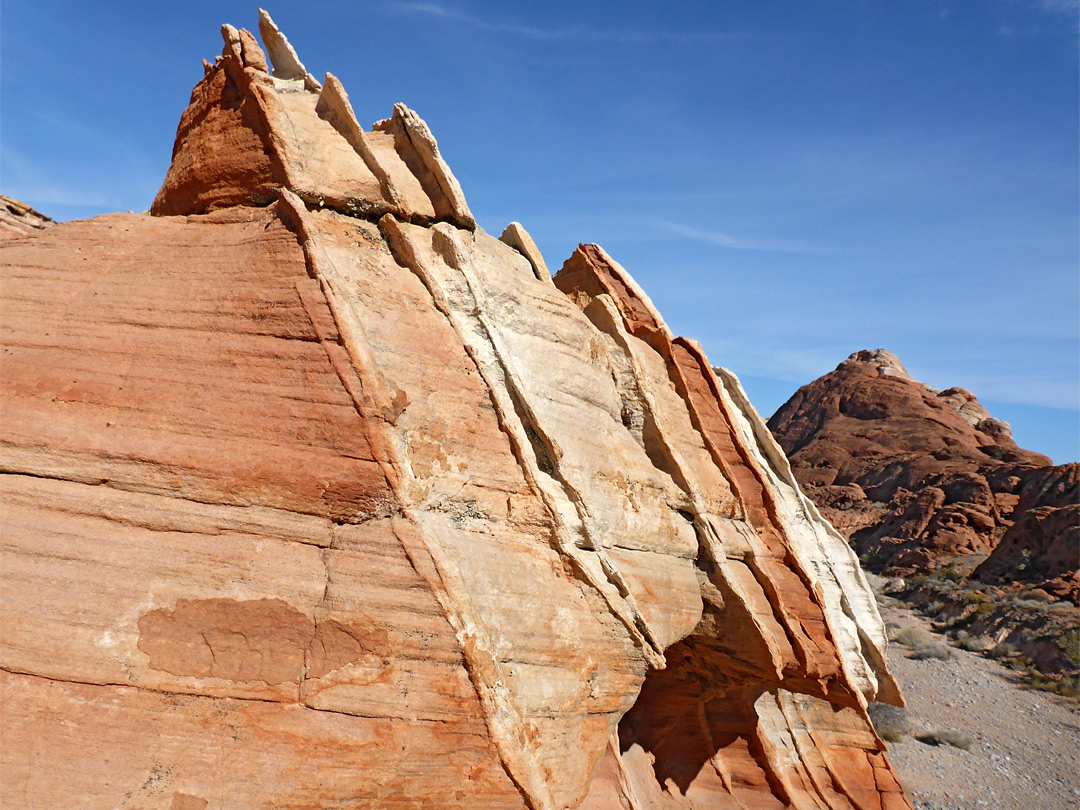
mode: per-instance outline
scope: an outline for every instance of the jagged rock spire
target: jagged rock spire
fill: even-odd
[[[500,237],[501,241],[517,250],[528,259],[533,268],[536,277],[542,281],[550,279],[550,272],[539,249],[530,235],[519,222],[511,222],[504,230]]]
[[[260,9],[259,29],[266,49],[264,53],[249,30],[223,25],[224,52],[196,87],[178,128],[171,167],[151,210],[156,215],[194,214],[230,205],[269,205],[284,187],[308,204],[375,219],[389,212],[408,222],[447,221],[470,230],[476,226],[460,186],[443,157],[427,124],[404,104],[396,104],[392,116],[367,132],[361,127],[341,83],[328,73],[325,86],[311,76],[284,35],[265,11]]]
[[[323,87],[307,70],[287,38],[280,30],[266,10],[259,8],[259,30],[273,67],[273,76],[285,80],[303,79],[305,89],[317,92]]]

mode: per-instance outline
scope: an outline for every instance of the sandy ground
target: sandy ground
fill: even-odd
[[[968,752],[948,745],[932,746],[905,735],[899,742],[889,743],[889,756],[918,810],[1080,810],[1080,709],[1075,702],[1040,692],[1019,689],[1013,672],[997,663],[970,652],[953,648],[950,660],[911,660],[904,656],[911,651],[895,643],[889,647],[889,663],[904,692],[910,719],[919,727],[959,730],[974,740]],[[882,607],[883,617],[902,626],[914,624],[930,629],[929,624],[904,607]]]

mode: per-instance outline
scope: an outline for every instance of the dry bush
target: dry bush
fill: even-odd
[[[989,639],[982,636],[973,636],[968,632],[963,629],[955,633],[955,646],[966,651],[982,653],[990,650],[995,644]]]
[[[895,642],[913,650],[907,657],[917,660],[934,659],[947,660],[951,654],[948,648],[935,636],[924,629],[917,627],[907,627],[897,633],[894,638]]]
[[[951,656],[951,652],[949,648],[943,644],[939,643],[932,643],[932,644],[918,648],[912,651],[907,657],[914,660],[927,660],[931,659],[938,660],[948,660]]]
[[[1040,673],[1032,671],[1030,675],[1030,681],[1022,686],[1022,688],[1047,692],[1073,699],[1080,697],[1080,678],[1067,676],[1058,679],[1046,678]]]
[[[868,705],[868,714],[879,737],[888,742],[898,742],[903,736],[912,734],[915,730],[915,726],[907,709],[882,703],[873,702]]]
[[[900,645],[915,649],[928,646],[937,643],[935,637],[930,633],[922,628],[914,626],[909,626],[897,632],[893,640]]]
[[[916,739],[924,743],[931,745],[938,746],[947,744],[962,750],[966,751],[970,749],[973,743],[972,738],[962,732],[954,730],[937,729],[917,734]]]

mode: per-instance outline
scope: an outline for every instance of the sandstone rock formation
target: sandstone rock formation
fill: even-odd
[[[3,585],[0,789],[9,807],[256,808],[910,808],[866,715],[867,700],[900,700],[884,662],[885,632],[853,552],[800,493],[785,458],[730,373],[714,374],[697,344],[674,337],[633,279],[597,246],[583,245],[552,280],[534,243],[519,225],[496,240],[478,227],[426,124],[407,107],[365,131],[334,76],[317,83],[264,12],[260,27],[269,59],[249,32],[224,26],[225,51],[195,88],[152,216],[113,215],[67,224],[3,247]]]
[[[873,568],[888,574],[926,573],[948,562],[956,565],[973,575],[987,582],[1012,581],[1032,583],[1061,598],[1080,599],[1080,464],[1053,466],[1049,458],[1016,447],[1007,424],[992,418],[969,391],[957,387],[940,392],[912,379],[894,355],[881,349],[854,353],[834,371],[803,387],[769,420],[769,426],[789,456],[796,478],[830,521],[851,539]]]
[[[24,203],[8,196],[0,195],[0,240],[22,237],[35,234],[48,228],[55,224],[53,220]]]

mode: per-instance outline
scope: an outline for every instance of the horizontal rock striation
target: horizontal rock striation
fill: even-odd
[[[769,420],[769,427],[789,456],[798,481],[830,521],[849,537],[873,568],[888,574],[926,573],[950,563],[986,582],[1020,582],[1036,585],[1061,598],[1080,600],[1080,464],[1053,465],[1049,458],[1017,447],[1006,423],[991,417],[968,390],[953,388],[940,392],[912,379],[892,354],[881,349],[854,353],[835,370],[802,388]]]
[[[4,195],[0,195],[0,240],[36,235],[55,224],[53,220],[18,200]]]
[[[3,246],[3,588],[0,783],[5,805],[194,808],[631,808],[683,807],[910,808],[866,715],[867,700],[900,700],[884,662],[885,633],[854,553],[800,493],[785,458],[730,373],[714,373],[697,343],[673,336],[632,278],[596,245],[583,245],[552,279],[534,242],[516,222],[497,240],[478,227],[426,124],[402,105],[370,131],[362,130],[337,79],[315,80],[264,11],[260,26],[266,54],[249,32],[224,26],[225,51],[196,87],[178,130],[173,161],[150,216],[114,215],[65,224]]]

